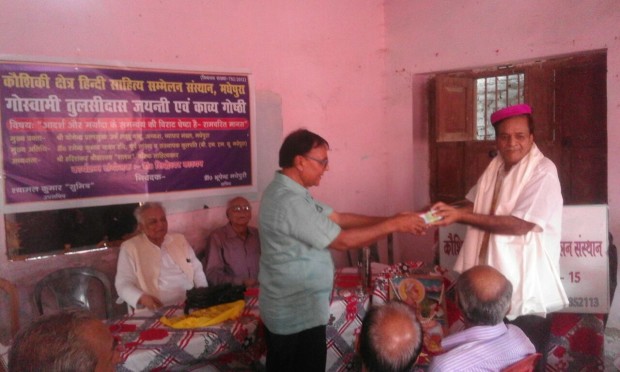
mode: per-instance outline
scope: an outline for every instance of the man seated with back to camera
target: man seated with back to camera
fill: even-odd
[[[185,300],[187,290],[197,287],[207,287],[207,282],[202,265],[196,257],[194,250],[182,234],[174,233],[168,233],[168,223],[163,206],[159,203],[145,203],[136,209],[135,214],[140,233],[132,238],[122,243],[119,254],[115,284],[120,299],[134,308],[146,308],[152,311],[162,306],[177,304]]]
[[[363,320],[360,335],[360,352],[363,364],[363,370],[367,372],[409,372],[417,359],[422,347],[423,334],[421,326],[414,309],[404,303],[397,301],[393,301],[384,305],[374,306],[369,309]]]
[[[248,200],[242,197],[236,197],[228,201],[226,213],[229,223],[213,231],[209,236],[207,243],[207,261],[204,265],[208,282],[212,285],[216,285],[228,283],[235,285],[242,285],[246,287],[253,287],[258,285],[258,270],[260,255],[260,247],[258,231],[255,227],[248,226],[252,216],[252,209]]]
[[[435,356],[431,363],[429,371],[479,371],[484,370],[499,371],[535,352],[535,347],[521,329],[513,324],[504,324],[504,319],[510,308],[512,292],[512,284],[497,270],[491,266],[481,265],[472,267],[461,274],[455,283],[457,302],[465,323],[465,329],[461,331],[445,337],[442,341],[443,354]]]
[[[62,372],[66,371],[81,372],[112,372],[121,361],[116,341],[106,325],[87,311],[74,309],[41,317],[21,330],[14,339],[8,355],[9,370],[13,372]]]

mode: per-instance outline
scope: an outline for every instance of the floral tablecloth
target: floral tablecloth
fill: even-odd
[[[119,338],[124,349],[121,353],[123,362],[116,371],[186,371],[194,369],[201,369],[208,365],[218,365],[220,370],[225,365],[242,365],[251,366],[259,360],[264,351],[264,344],[262,340],[257,297],[254,295],[245,297],[246,304],[240,317],[235,320],[229,320],[214,326],[191,329],[174,329],[161,323],[161,316],[171,317],[184,315],[182,305],[163,308],[153,313],[135,313],[114,321],[110,323],[110,329],[114,336]]]

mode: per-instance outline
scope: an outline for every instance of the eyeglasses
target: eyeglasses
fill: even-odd
[[[315,158],[311,156],[307,155],[304,155],[304,157],[315,161],[320,164],[323,168],[326,168],[328,166],[329,160],[328,158],[322,159]]]
[[[229,208],[231,210],[237,212],[245,211],[248,212],[252,210],[251,206],[247,205],[242,206],[238,205],[239,206],[233,206]]]

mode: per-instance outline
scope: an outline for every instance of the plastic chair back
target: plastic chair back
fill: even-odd
[[[361,249],[348,250],[349,266],[356,267],[362,260],[363,253]],[[393,239],[393,234],[391,233],[386,236],[387,262],[390,265],[394,264]],[[380,262],[379,248],[379,244],[380,243],[376,242],[371,244],[367,247],[370,251],[370,258],[371,262]]]
[[[113,315],[113,306],[111,285],[110,281],[105,274],[90,267],[78,267],[74,268],[66,268],[50,273],[38,282],[35,288],[34,295],[34,300],[40,315],[44,315],[44,293],[49,293],[55,302],[57,309],[77,308],[81,308],[89,310],[96,313],[97,307],[103,304],[105,308],[106,319],[111,319]]]
[[[15,285],[11,282],[7,280],[0,278],[0,290],[4,291],[7,295],[9,300],[10,306],[11,330],[11,338],[13,338],[19,329],[19,300],[18,291]]]

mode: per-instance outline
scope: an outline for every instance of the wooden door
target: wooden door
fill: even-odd
[[[541,151],[555,163],[558,169],[565,205],[607,203],[606,62],[606,53],[594,52],[589,54],[546,61],[538,61],[519,66],[526,74],[525,101],[533,107],[536,126],[535,140]],[[474,99],[472,91],[477,74],[473,72],[460,72],[456,78],[439,77],[431,82],[429,92],[430,121],[431,201],[453,202],[463,199],[469,189],[473,186],[492,158],[496,154],[494,141],[474,141],[472,128]],[[442,133],[447,128],[449,133]]]
[[[607,204],[607,168],[606,77],[606,56],[602,54],[587,59],[561,65],[554,69],[555,75],[555,99],[554,114],[557,129],[556,142],[560,148],[561,158],[558,167],[565,205],[574,204]]]

